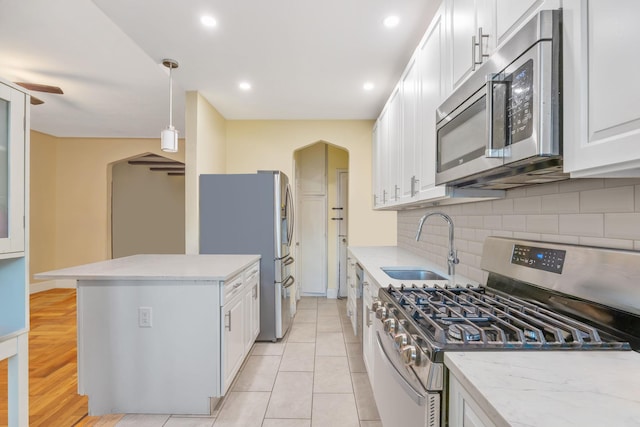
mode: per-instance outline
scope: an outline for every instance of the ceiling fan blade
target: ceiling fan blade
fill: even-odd
[[[30,83],[22,82],[16,82],[16,84],[25,88],[29,90],[49,93],[58,94],[64,94],[60,87],[41,84]]]
[[[31,105],[40,105],[44,103],[42,100],[33,96],[31,96],[30,101]]]

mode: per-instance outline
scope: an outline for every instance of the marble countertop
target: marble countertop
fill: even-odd
[[[37,279],[65,279],[88,280],[225,280],[237,274],[254,262],[260,260],[260,255],[179,255],[157,254],[146,254],[126,257],[45,272],[39,273],[33,276]]]
[[[442,286],[451,282],[463,285],[469,284],[478,285],[478,282],[469,279],[457,273],[453,279],[441,267],[414,253],[402,248],[395,246],[368,246],[366,247],[348,247],[349,250],[362,266],[369,276],[374,280],[382,287],[387,287],[388,285],[399,286],[402,284],[409,285],[414,284],[421,286],[425,284],[430,285],[438,284]],[[392,279],[381,270],[381,267],[400,267],[398,266],[418,267],[433,271],[446,278],[446,280],[427,280],[423,281],[417,280],[408,281]]]
[[[593,427],[608,426],[623,427],[640,426],[640,353],[629,351],[521,351],[517,352],[445,352],[445,364],[451,372],[498,426],[525,427]]]

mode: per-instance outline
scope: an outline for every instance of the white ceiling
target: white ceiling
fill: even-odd
[[[159,137],[160,130],[168,125],[168,71],[159,64],[163,58],[173,58],[181,64],[174,72],[174,124],[184,136],[184,92],[198,90],[226,119],[372,119],[376,118],[434,13],[438,0],[116,0],[0,0],[0,78],[61,86],[65,95],[33,93],[46,103],[31,108],[32,129],[62,137]],[[219,22],[215,28],[206,28],[199,22],[202,14],[211,14]],[[382,25],[384,18],[392,14],[400,17],[400,24],[392,30]],[[250,81],[252,89],[243,93],[238,87],[240,81]],[[362,87],[365,81],[374,82],[375,88],[367,93]]]

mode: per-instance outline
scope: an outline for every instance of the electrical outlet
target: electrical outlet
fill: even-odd
[[[152,308],[150,307],[139,307],[138,310],[138,319],[139,327],[144,327],[148,328],[152,327]]]

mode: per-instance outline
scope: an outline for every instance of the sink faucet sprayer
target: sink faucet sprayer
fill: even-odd
[[[427,218],[434,215],[437,215],[441,217],[448,223],[449,233],[449,253],[447,258],[448,266],[448,275],[452,277],[452,279],[455,274],[455,265],[459,263],[459,259],[457,257],[457,252],[454,248],[454,225],[452,219],[447,215],[443,213],[439,212],[433,212],[424,215],[420,220],[417,232],[415,239],[419,241],[424,223]]]

